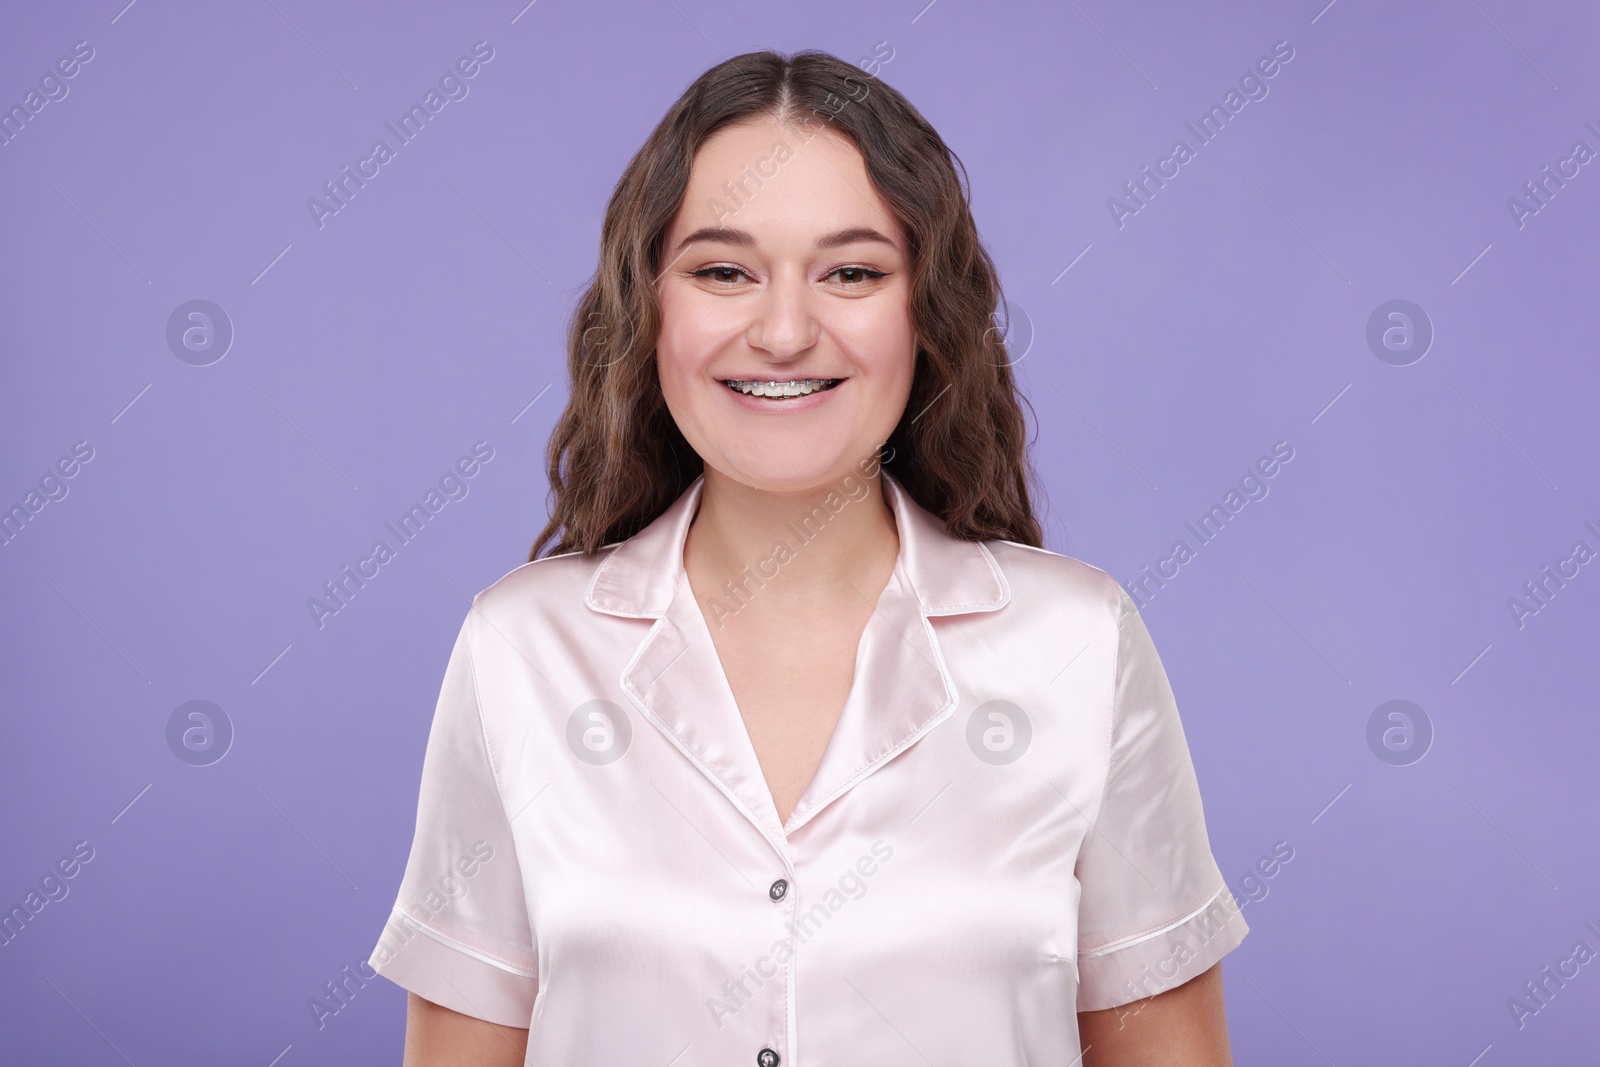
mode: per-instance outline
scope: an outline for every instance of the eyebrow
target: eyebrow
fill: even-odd
[[[751,248],[757,244],[755,237],[747,231],[725,227],[707,226],[694,231],[681,240],[673,253],[674,257],[679,256],[687,246],[698,241],[712,241]],[[859,226],[845,229],[821,237],[814,243],[817,249],[824,250],[859,242],[878,242],[894,248],[896,243],[872,227]]]

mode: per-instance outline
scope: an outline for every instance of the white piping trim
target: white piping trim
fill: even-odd
[[[405,913],[396,910],[396,916],[419,932],[444,945],[472,958],[513,974],[529,978],[537,978],[537,972],[524,970],[494,959],[448,938],[441,934],[423,925]]]
[[[1134,938],[1111,944],[1095,950],[1080,952],[1080,958],[1091,958],[1100,956],[1136,945],[1159,936],[1187,923],[1207,910],[1212,904],[1227,888],[1225,883],[1200,906],[1188,914],[1162,928]]]

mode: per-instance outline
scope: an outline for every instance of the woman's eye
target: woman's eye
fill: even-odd
[[[852,280],[846,280],[849,287],[857,287],[868,280],[875,280],[886,276],[884,272],[877,271],[861,267],[844,267],[831,272],[832,275],[843,275],[848,274],[857,276]]]
[[[734,275],[745,276],[745,272],[738,268],[723,266],[713,266],[690,272],[692,277],[701,277],[710,278],[719,282],[731,282],[735,279],[722,277],[726,275]]]

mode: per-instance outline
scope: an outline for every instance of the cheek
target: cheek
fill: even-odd
[[[863,366],[880,389],[891,394],[909,393],[915,367],[914,333],[909,322],[893,315],[862,322],[853,333],[850,344],[854,356]]]
[[[685,414],[692,412],[697,402],[697,397],[689,386],[690,373],[675,356],[671,346],[664,341],[657,348],[657,371],[662,397],[674,418],[681,420]]]
[[[670,403],[683,394],[683,384],[690,379],[697,364],[703,362],[705,349],[693,316],[686,313],[686,309],[669,297],[661,301],[661,323],[656,345],[657,370],[663,391]]]
[[[658,357],[663,365],[663,380],[671,373],[686,380],[703,367],[714,357],[727,326],[718,322],[715,309],[700,306],[692,293],[675,292],[669,287],[659,298],[661,326],[657,344]]]

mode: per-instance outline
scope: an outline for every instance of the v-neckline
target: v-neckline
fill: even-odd
[[[773,813],[786,837],[793,820],[827,762],[852,701],[860,686],[863,662],[863,650],[886,593],[895,581],[901,564],[900,536],[892,502],[885,489],[883,495],[896,543],[895,556],[889,572],[874,599],[851,652],[850,679],[844,700],[834,715],[825,744],[787,815],[779,814],[776,797],[750,731],[750,723],[734,691],[728,671],[711,630],[711,622],[694,589],[688,571],[688,543],[704,499],[703,494],[698,496],[688,520],[680,557],[680,588],[687,592],[700,624],[694,636],[710,648],[721,690],[736,713],[746,742],[758,768]]]
[[[787,820],[780,822],[763,772],[683,565],[683,546],[704,479],[692,483],[675,505],[648,528],[617,546],[592,579],[585,602],[594,610],[629,618],[654,620],[622,670],[617,684],[639,712],[766,837],[779,856],[788,857],[788,839],[845,793],[869,778],[954,712],[960,698],[940,650],[932,617],[1000,609],[1010,596],[998,566],[982,544],[954,539],[885,472],[900,545],[896,563],[860,638],[850,691],[819,765]]]
[[[687,590],[699,624],[694,638],[710,650],[710,658],[715,664],[719,688],[734,711],[750,754],[756,765],[767,799],[785,837],[791,832],[795,814],[801,811],[837,742],[853,701],[861,687],[864,650],[885,594],[894,581],[899,559],[873,604],[871,612],[862,627],[852,654],[851,679],[845,698],[830,728],[828,738],[807,780],[786,817],[778,812],[776,799],[750,732],[750,725],[739,703],[704,612],[695,596],[685,567],[681,585]]]

